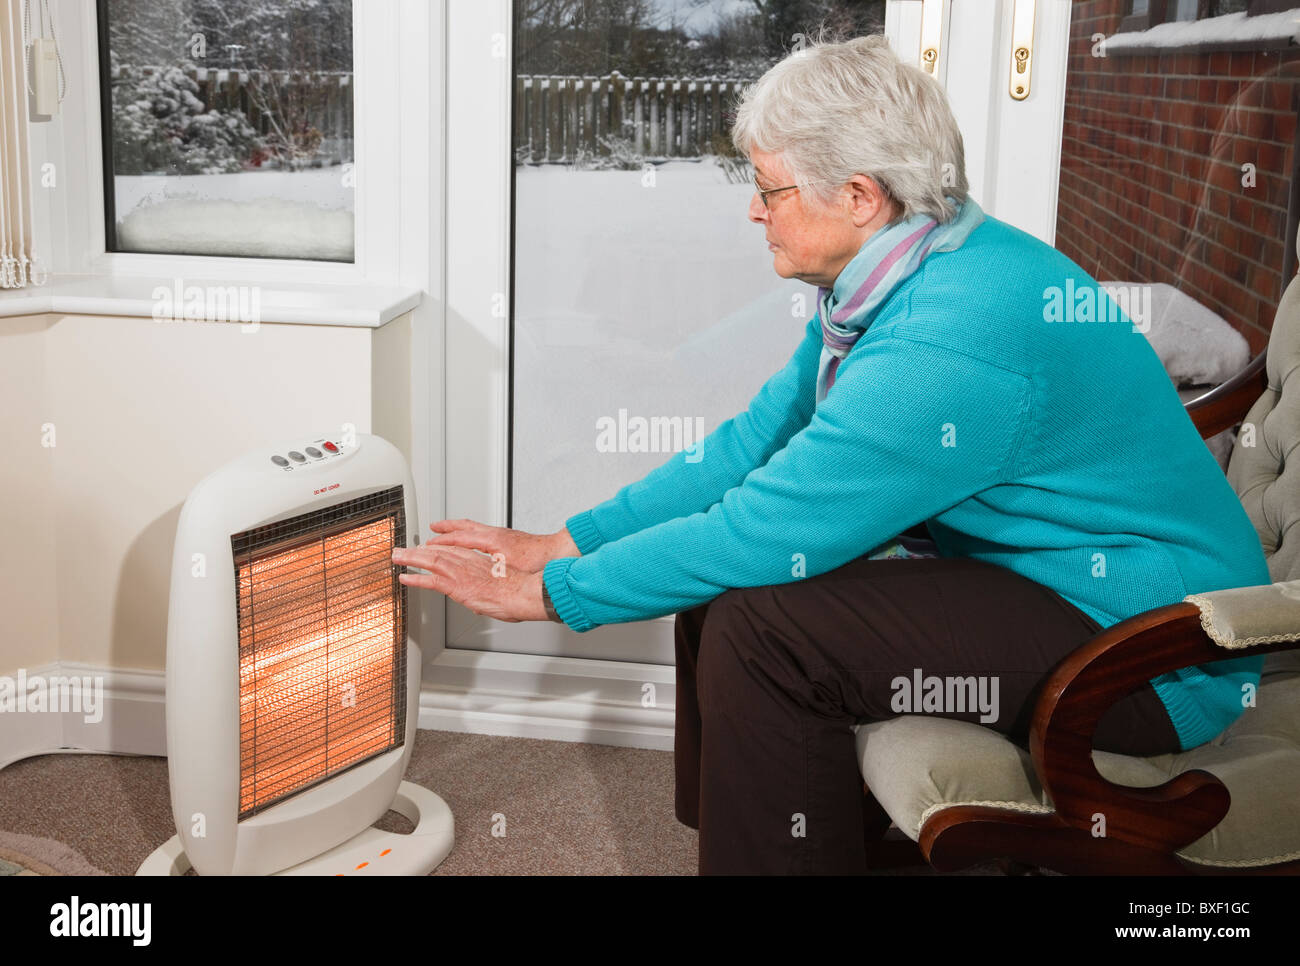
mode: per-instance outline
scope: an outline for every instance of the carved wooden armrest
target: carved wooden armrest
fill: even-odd
[[[1268,381],[1265,367],[1266,353],[1261,352],[1237,375],[1201,396],[1188,402],[1185,407],[1203,439],[1207,439],[1239,424],[1254,403],[1267,387]]]
[[[1030,735],[1030,750],[1035,770],[1059,817],[1068,824],[1083,829],[1095,828],[1097,815],[1104,816],[1106,836],[1160,851],[1176,851],[1200,838],[1221,821],[1231,803],[1227,789],[1214,775],[1199,769],[1190,770],[1159,786],[1129,787],[1111,783],[1097,772],[1092,755],[1092,739],[1098,721],[1112,705],[1153,677],[1185,667],[1300,647],[1300,619],[1289,625],[1294,637],[1249,645],[1237,641],[1227,648],[1210,639],[1197,604],[1185,601],[1148,611],[1106,629],[1061,662],[1054,670],[1036,704]],[[1300,609],[1300,600],[1288,605]]]

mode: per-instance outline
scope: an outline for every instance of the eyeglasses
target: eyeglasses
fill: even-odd
[[[824,179],[806,182],[802,185],[793,185],[781,187],[764,189],[759,183],[755,175],[752,180],[756,190],[759,193],[765,207],[770,209],[770,205],[766,196],[772,193],[795,189],[812,184],[823,183]]]

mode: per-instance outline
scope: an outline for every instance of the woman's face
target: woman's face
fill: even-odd
[[[808,189],[792,189],[767,195],[767,207],[758,192],[753,193],[748,214],[750,220],[765,226],[766,239],[774,256],[774,269],[781,278],[796,278],[814,285],[831,287],[842,269],[858,252],[868,237],[892,218],[896,209],[869,177],[856,175],[842,187],[833,204],[824,204]],[[786,187],[794,182],[778,154],[770,154],[755,149],[749,154],[758,182],[764,188]]]

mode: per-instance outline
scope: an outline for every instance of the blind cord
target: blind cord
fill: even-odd
[[[60,87],[58,102],[62,103],[66,95],[66,76],[54,24],[54,20],[48,6],[48,0],[40,0],[39,12],[41,37],[44,38],[47,19],[50,37],[54,42],[59,73]],[[25,80],[28,94],[35,96],[31,84],[31,73],[30,50],[32,37],[30,24],[31,0],[24,0],[23,51],[25,66]]]

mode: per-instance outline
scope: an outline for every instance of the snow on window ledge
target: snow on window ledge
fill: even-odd
[[[218,279],[135,276],[89,276],[67,275],[51,277],[45,284],[12,290],[0,290],[0,318],[54,313],[76,315],[100,315],[177,320],[314,324],[377,328],[420,305],[422,294],[418,289],[368,284],[343,285],[278,283]]]
[[[1193,21],[1166,22],[1144,30],[1116,34],[1106,38],[1100,48],[1107,54],[1119,54],[1183,48],[1238,47],[1254,46],[1265,47],[1289,46],[1297,43],[1297,35],[1300,30],[1300,5],[1293,9],[1279,12],[1249,16],[1244,11]]]

